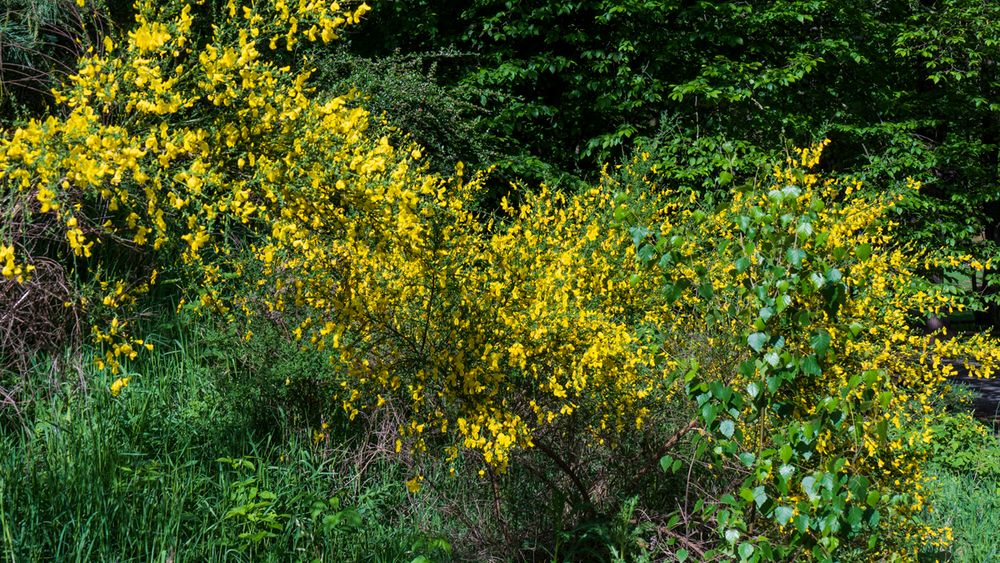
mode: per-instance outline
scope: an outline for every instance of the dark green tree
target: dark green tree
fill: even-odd
[[[438,80],[468,86],[477,98],[469,100],[489,112],[481,124],[508,149],[500,167],[529,179],[592,175],[600,163],[629,155],[637,144],[650,151],[678,183],[711,190],[781,153],[790,144],[803,145],[826,136],[834,141],[823,162],[830,168],[863,178],[872,189],[906,190],[908,176],[924,183],[921,193],[909,193],[903,220],[914,242],[969,254],[981,261],[996,255],[1000,232],[1000,200],[997,196],[998,165],[997,26],[1000,6],[979,0],[860,0],[702,1],[584,0],[436,2],[425,0],[396,0],[377,3],[368,27],[352,40],[355,52],[365,56],[449,51],[439,62]],[[970,259],[952,273],[971,279],[976,298],[993,303],[1000,278],[994,271],[975,270]],[[951,279],[944,271],[936,273],[943,282]]]

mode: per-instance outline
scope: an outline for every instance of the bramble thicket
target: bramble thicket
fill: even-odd
[[[689,539],[659,546],[661,557],[750,560],[909,560],[925,549],[948,549],[953,530],[925,522],[931,479],[924,473],[943,414],[938,402],[959,369],[988,378],[998,369],[1000,343],[986,335],[926,334],[924,321],[962,312],[970,301],[956,286],[940,284],[933,272],[991,266],[951,247],[928,249],[905,236],[908,205],[923,187],[911,178],[903,190],[878,190],[822,167],[827,140],[719,176],[715,190],[691,189],[642,148],[576,190],[517,185],[496,200],[489,168],[432,173],[429,149],[395,133],[367,110],[365,92],[327,92],[315,79],[318,48],[361,26],[369,5],[301,0],[226,4],[137,1],[127,35],[102,37],[56,90],[48,113],[5,128],[0,146],[2,214],[0,238],[4,307],[32,335],[25,309],[40,294],[61,301],[45,315],[75,320],[97,368],[112,374],[111,394],[119,401],[143,383],[131,366],[161,352],[147,335],[151,310],[189,322],[228,325],[234,349],[278,327],[297,348],[322,357],[329,383],[310,388],[354,425],[391,418],[391,453],[409,464],[399,482],[414,497],[458,479],[472,479],[491,498],[506,541],[519,533],[504,526],[498,489],[513,474],[564,495],[557,514],[572,526],[615,512],[626,497],[661,518],[653,529],[677,530],[679,513]],[[14,370],[37,343],[7,329],[0,359]],[[640,556],[631,543],[611,553],[626,559]],[[644,488],[674,491],[644,499]]]

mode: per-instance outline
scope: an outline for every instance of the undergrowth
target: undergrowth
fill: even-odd
[[[5,561],[182,561],[193,560],[272,561],[411,560],[424,556],[436,561],[446,557],[451,547],[432,533],[431,510],[416,510],[402,484],[403,466],[376,455],[364,455],[364,435],[349,434],[333,420],[317,428],[294,421],[276,409],[264,416],[247,397],[233,358],[224,359],[195,341],[176,341],[126,367],[127,384],[116,397],[111,393],[112,376],[91,369],[92,357],[39,360],[27,375],[19,404],[4,407],[0,451],[0,553]],[[274,374],[292,368],[275,353]]]

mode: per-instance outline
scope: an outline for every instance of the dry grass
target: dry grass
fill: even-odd
[[[35,355],[41,352],[56,352],[79,345],[83,322],[78,309],[74,304],[73,293],[64,268],[57,262],[44,258],[36,258],[31,263],[36,267],[30,278],[21,283],[11,280],[0,281],[0,368],[22,372],[27,370]]]

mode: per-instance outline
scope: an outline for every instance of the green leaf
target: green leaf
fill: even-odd
[[[754,351],[759,352],[762,350],[768,339],[767,335],[761,332],[757,332],[749,335],[747,340],[749,345]]]
[[[654,246],[650,244],[643,244],[637,252],[637,257],[643,265],[648,264],[653,261],[656,257],[656,250]]]
[[[767,494],[763,486],[757,486],[753,491],[753,499],[757,507],[760,508],[767,502],[768,498]]]
[[[623,222],[626,218],[628,212],[626,207],[622,206],[616,208],[613,215],[615,221],[619,223]]]
[[[853,338],[860,334],[864,329],[863,325],[856,321],[854,321],[849,325],[848,329],[851,336]]]
[[[794,509],[790,507],[784,506],[778,506],[774,512],[774,517],[777,522],[782,526],[786,525],[790,521],[794,514]]]
[[[671,472],[674,462],[674,458],[669,455],[664,455],[660,460],[660,465],[662,470],[666,473]]]
[[[862,510],[856,506],[851,506],[848,512],[847,519],[848,524],[850,525],[852,529],[857,530],[860,526],[863,514]]]
[[[831,335],[825,330],[821,330],[810,338],[810,344],[814,352],[820,357],[825,357],[829,350],[829,346],[831,342]]]
[[[713,286],[711,282],[705,282],[699,286],[698,293],[702,298],[707,299],[711,299],[714,294],[714,290]]]
[[[786,463],[779,466],[779,474],[782,478],[787,479],[791,478],[795,471],[795,467],[791,465]]]
[[[872,252],[872,248],[870,244],[865,243],[860,245],[855,249],[855,253],[857,257],[860,261],[866,261],[870,256]]]
[[[640,247],[647,237],[653,233],[649,228],[639,225],[629,229],[629,232],[632,236],[632,242],[637,248]]]
[[[773,367],[777,367],[780,361],[780,357],[775,351],[771,351],[765,354],[764,359],[769,365]]]
[[[689,552],[685,549],[678,549],[675,553],[676,558],[679,563],[683,563],[687,560],[689,556]]]
[[[818,376],[822,374],[822,370],[815,355],[811,355],[801,360],[800,367],[805,374],[812,376]]]
[[[812,235],[813,231],[812,224],[808,222],[803,222],[798,225],[796,230],[796,234],[800,237],[804,239]]]
[[[739,257],[735,262],[735,266],[737,273],[742,273],[748,269],[751,265],[750,260],[746,257]]]
[[[810,475],[801,480],[801,489],[806,493],[810,500],[816,500],[819,498],[819,494],[816,479]]]
[[[739,545],[738,552],[742,560],[746,560],[750,558],[754,551],[754,546],[748,542],[744,542]]]
[[[726,438],[730,438],[733,436],[735,429],[734,421],[729,419],[725,419],[720,425],[720,431]]]
[[[735,544],[738,540],[740,536],[740,532],[736,529],[730,528],[725,531],[724,535],[727,542],[731,544]]]
[[[702,419],[706,422],[706,425],[711,425],[717,417],[718,413],[718,407],[711,403],[707,403],[701,407],[701,415]]]
[[[790,263],[796,268],[801,268],[802,262],[806,255],[805,251],[797,248],[789,248],[786,252],[786,256],[789,263]]]
[[[671,253],[667,252],[663,254],[658,262],[658,265],[661,269],[666,270],[671,266],[673,261],[673,257]]]

